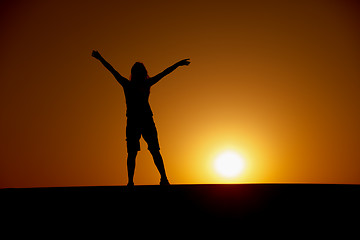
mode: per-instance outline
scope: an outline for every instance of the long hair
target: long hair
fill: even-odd
[[[145,68],[144,64],[140,62],[137,62],[132,66],[131,71],[130,81],[131,81],[135,82],[140,83],[148,79],[149,79],[148,73],[146,68]]]

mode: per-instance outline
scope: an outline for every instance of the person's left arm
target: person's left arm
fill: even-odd
[[[155,84],[159,81],[164,77],[174,71],[177,67],[182,66],[186,66],[190,64],[190,59],[184,59],[167,68],[162,72],[153,77],[152,76],[149,80],[150,82],[150,86],[154,85]]]

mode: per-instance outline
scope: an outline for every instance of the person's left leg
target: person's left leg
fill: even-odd
[[[159,150],[150,150],[151,153],[155,164],[161,176],[161,180],[160,184],[169,184],[166,173],[164,165],[162,156],[161,155]]]
[[[157,134],[157,130],[155,126],[155,124],[152,117],[147,119],[146,119],[144,124],[143,127],[142,135],[145,141],[147,142],[149,151],[152,155],[155,165],[157,168],[161,176],[161,179],[160,184],[163,185],[169,185],[164,165],[163,159],[160,153],[160,148]]]

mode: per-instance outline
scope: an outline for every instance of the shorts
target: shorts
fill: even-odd
[[[140,139],[142,135],[144,139],[147,142],[149,150],[160,150],[160,148],[157,134],[157,130],[152,116],[145,116],[147,117],[128,118],[127,121],[126,131],[127,151],[130,152],[135,152],[140,151]]]

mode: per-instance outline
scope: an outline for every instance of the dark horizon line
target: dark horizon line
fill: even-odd
[[[356,183],[332,183],[310,182],[246,182],[244,183],[205,183],[183,184],[172,184],[168,187],[172,187],[201,186],[221,186],[252,185],[310,185],[324,185],[328,186],[332,185],[337,186],[335,185],[346,186],[360,186],[360,184]],[[69,186],[64,186],[42,187],[10,187],[0,188],[0,190],[10,190],[15,189],[13,190],[32,189],[60,189],[93,188],[127,188],[127,185],[73,185]],[[162,186],[155,184],[141,184],[133,186],[142,188],[151,187],[157,187],[161,188]]]

